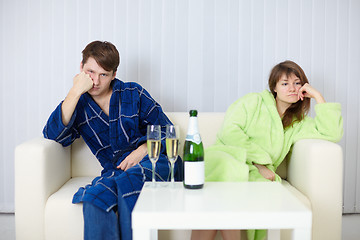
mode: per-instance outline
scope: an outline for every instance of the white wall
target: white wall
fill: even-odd
[[[360,185],[360,151],[359,70],[360,64],[360,0],[305,0],[301,1],[281,0],[258,0],[254,1],[220,0],[107,0],[100,1],[76,0],[0,0],[0,114],[0,211],[14,211],[14,147],[22,142],[41,135],[42,128],[50,113],[64,97],[71,86],[73,76],[78,72],[82,49],[91,41],[99,39],[113,42],[121,53],[121,62],[117,76],[126,81],[136,81],[143,85],[162,105],[165,111],[187,111],[191,108],[196,108],[200,111],[224,111],[232,102],[246,93],[264,90],[272,66],[281,61],[288,59],[294,60],[302,66],[314,86],[320,90],[328,101],[336,101],[342,103],[345,128],[345,134],[341,144],[344,150],[345,164],[344,200],[345,212],[360,212],[360,191],[355,188]],[[325,167],[318,171],[327,171]]]

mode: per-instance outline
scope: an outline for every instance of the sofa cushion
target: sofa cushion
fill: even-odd
[[[82,204],[72,204],[72,199],[74,194],[79,188],[88,184],[93,180],[93,177],[78,177],[71,179],[67,182],[56,192],[50,196],[46,204],[45,209],[45,239],[49,240],[76,239],[83,239],[83,223]]]
[[[83,223],[82,204],[72,204],[72,198],[74,194],[78,189],[78,188],[90,183],[93,179],[93,177],[77,177],[71,179],[61,187],[58,191],[51,195],[46,204],[45,211],[45,235],[47,240],[68,239],[78,240],[83,239]],[[159,234],[159,239],[167,239],[171,235],[172,239],[190,239],[190,230],[185,231],[161,231]],[[285,179],[282,183],[291,193],[311,209],[311,205],[309,200],[305,196],[287,182]]]

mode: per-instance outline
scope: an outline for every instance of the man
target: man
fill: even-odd
[[[93,180],[92,184],[78,190],[73,199],[73,203],[83,202],[84,226],[84,239],[132,239],[131,224],[131,212],[143,185],[144,181],[151,180],[152,172],[152,165],[147,155],[146,136],[147,125],[161,125],[164,130],[166,125],[171,123],[160,106],[150,95],[147,91],[138,84],[133,82],[123,82],[115,78],[119,61],[119,54],[115,46],[108,42],[94,41],[86,46],[82,53],[83,57],[80,67],[80,73],[73,78],[73,85],[63,102],[61,102],[51,115],[43,131],[44,137],[58,142],[67,147],[77,138],[81,136],[99,161],[103,168],[101,175]],[[169,166],[165,153],[165,144],[162,140],[161,154],[156,166],[157,180],[167,181],[170,175]],[[179,169],[181,160],[176,162],[177,180],[180,173]]]

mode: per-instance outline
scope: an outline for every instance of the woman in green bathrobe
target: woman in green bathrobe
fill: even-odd
[[[309,85],[307,78],[302,68],[292,61],[285,61],[275,66],[270,73],[269,82],[270,92],[266,90],[260,93],[251,93],[235,101],[228,109],[222,127],[217,135],[216,144],[206,149],[205,158],[205,167],[206,181],[281,181],[281,179],[275,172],[277,168],[284,159],[293,144],[300,139],[315,138],[336,142],[340,140],[343,134],[343,122],[341,114],[341,107],[339,103],[326,103],[321,93]],[[217,230],[193,230],[192,235],[192,240],[214,239]],[[256,230],[248,230],[248,239],[262,240],[266,238],[266,231]],[[220,230],[224,239],[240,239],[240,231]],[[315,99],[316,103],[315,107],[316,117],[312,118],[307,116],[310,106],[310,98]]]

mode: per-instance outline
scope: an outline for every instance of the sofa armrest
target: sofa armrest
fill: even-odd
[[[44,238],[44,212],[46,203],[49,196],[59,189],[65,182],[71,178],[70,159],[70,148],[65,148],[53,141],[42,138],[37,138],[17,146],[15,150],[15,212],[16,234],[16,239],[20,240],[29,238],[39,240]]]
[[[293,148],[291,157],[288,166],[288,175],[287,179],[292,185],[309,198],[312,206],[313,222],[313,235],[312,239],[316,240],[327,239],[341,239],[343,182],[343,162],[342,149],[338,144],[323,140],[315,139],[305,139],[296,142]]]

